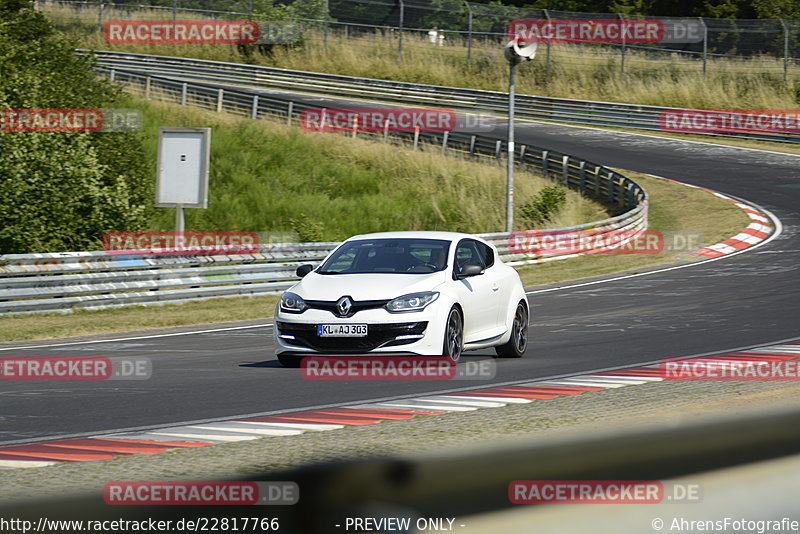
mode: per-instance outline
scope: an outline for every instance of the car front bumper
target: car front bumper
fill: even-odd
[[[301,314],[294,314],[276,310],[274,336],[276,353],[327,354],[395,354],[399,352],[430,356],[442,354],[444,334],[444,321],[437,312],[438,307],[430,306],[423,311],[393,314],[381,309],[364,310],[349,318],[339,318],[324,310],[309,309]],[[367,324],[369,333],[364,337],[322,337],[317,334],[317,327],[321,324]]]

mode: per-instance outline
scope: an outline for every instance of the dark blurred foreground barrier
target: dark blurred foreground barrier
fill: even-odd
[[[87,519],[263,516],[280,517],[282,532],[310,533],[347,532],[341,527],[346,517],[456,517],[456,525],[475,520],[476,530],[454,528],[463,532],[491,532],[486,526],[496,526],[496,532],[551,532],[537,528],[540,516],[565,528],[591,519],[591,514],[601,514],[614,523],[594,525],[593,532],[652,532],[651,524],[630,523],[626,518],[642,519],[644,513],[662,514],[678,510],[670,505],[613,505],[613,509],[591,504],[577,509],[571,505],[539,507],[523,505],[512,507],[508,499],[508,484],[516,480],[661,480],[681,478],[705,484],[703,502],[679,508],[688,515],[723,514],[751,518],[768,513],[797,510],[797,478],[786,478],[800,473],[800,439],[800,410],[740,414],[723,420],[695,420],[668,427],[650,427],[609,434],[586,434],[532,442],[523,441],[470,451],[456,450],[404,458],[382,458],[318,465],[255,476],[247,480],[270,481],[294,481],[300,485],[300,501],[295,506],[235,508],[223,507],[140,507],[106,506],[100,497],[100,487],[96,495],[0,507],[1,515],[35,519],[46,514],[48,518],[82,518]],[[753,463],[780,458],[776,463]],[[495,515],[475,515],[506,511]],[[795,491],[786,491],[788,483]],[[252,460],[268,462],[268,458]]]

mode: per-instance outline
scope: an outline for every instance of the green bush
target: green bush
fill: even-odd
[[[0,132],[0,253],[41,252],[97,248],[105,232],[141,229],[148,217],[148,205],[152,196],[152,180],[148,180],[141,135],[126,133],[96,133]],[[0,109],[58,108],[87,109],[107,107],[118,99],[120,92],[110,84],[98,78],[91,69],[91,60],[72,53],[74,46],[58,35],[44,16],[34,11],[31,0],[0,0]]]
[[[565,206],[567,199],[567,193],[566,189],[560,186],[554,185],[543,188],[530,202],[523,204],[520,208],[520,213],[527,222],[533,225],[541,224],[549,220],[552,216],[556,214]]]

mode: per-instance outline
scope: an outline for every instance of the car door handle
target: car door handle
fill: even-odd
[[[496,284],[492,284],[492,289],[493,291],[497,291],[499,290],[499,286]]]

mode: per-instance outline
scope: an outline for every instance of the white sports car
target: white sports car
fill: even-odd
[[[501,262],[494,246],[473,235],[447,232],[388,232],[354,236],[343,242],[315,269],[310,265],[298,266],[297,273],[302,279],[283,294],[275,312],[275,343],[278,359],[284,366],[297,366],[303,356],[323,354],[386,354],[439,355],[457,361],[464,350],[494,347],[498,355],[504,357],[521,357],[526,349],[529,308],[518,272]]]

